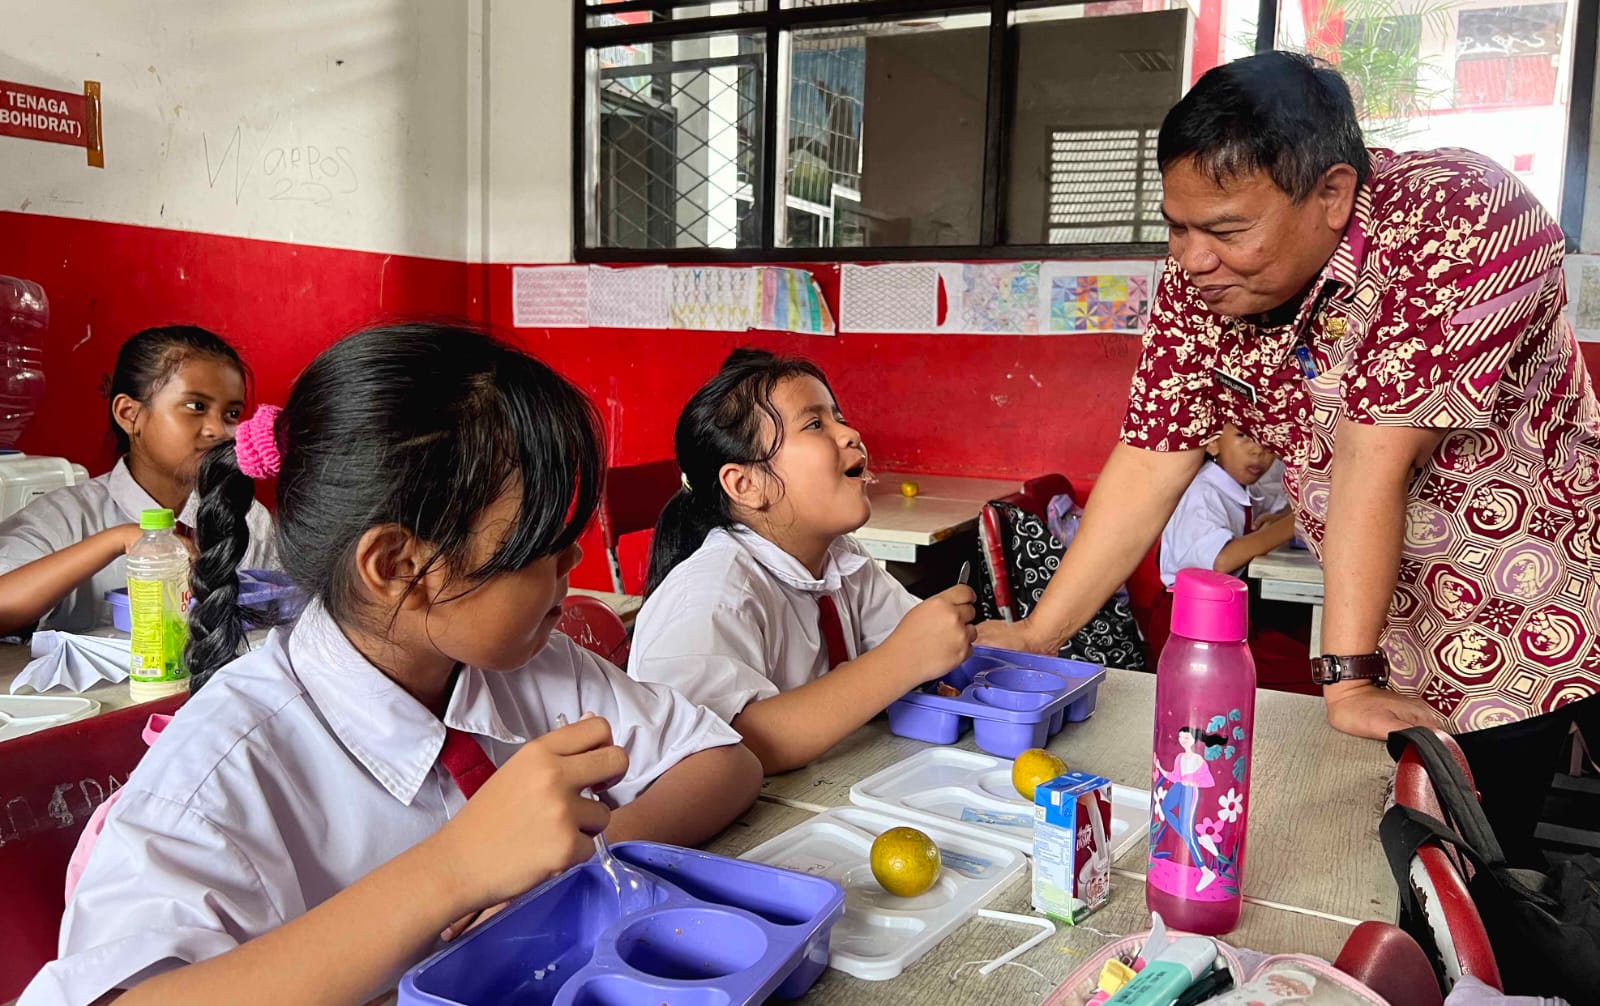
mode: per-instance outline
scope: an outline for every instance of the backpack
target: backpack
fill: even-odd
[[[1379,827],[1383,846],[1399,890],[1400,926],[1425,946],[1432,945],[1425,904],[1420,904],[1409,878],[1410,864],[1419,847],[1433,840],[1458,852],[1473,868],[1466,884],[1481,917],[1508,994],[1559,996],[1575,1004],[1600,1002],[1600,861],[1591,855],[1575,856],[1547,872],[1510,867],[1473,789],[1451,754],[1430,730],[1415,727],[1389,735],[1388,751],[1397,762],[1409,746],[1416,746],[1447,821],[1398,804],[1388,809]]]
[[[1016,619],[1026,618],[1033,610],[1065,553],[1065,547],[1048,529],[1040,517],[1005,501],[994,501],[988,504],[1000,513],[1001,541],[1007,577],[1013,594]],[[1124,670],[1144,671],[1147,667],[1147,650],[1124,591],[1119,591],[1060,650],[1061,657]],[[991,620],[1001,618],[990,578],[986,574],[978,577],[978,608],[982,618]],[[980,536],[977,570],[985,570]]]

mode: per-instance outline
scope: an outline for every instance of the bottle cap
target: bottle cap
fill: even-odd
[[[1199,568],[1184,568],[1177,572],[1173,589],[1171,632],[1175,635],[1208,642],[1243,642],[1248,636],[1248,591],[1244,583],[1233,576]]]
[[[175,516],[172,510],[164,508],[150,509],[142,511],[140,519],[140,529],[146,531],[171,530],[175,528]]]

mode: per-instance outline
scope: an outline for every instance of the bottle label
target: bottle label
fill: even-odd
[[[131,621],[130,672],[133,679],[140,682],[165,682],[181,680],[188,677],[183,655],[188,636],[186,617],[188,590],[186,584],[170,580],[139,580],[130,578],[128,583]]]
[[[1248,711],[1234,708],[1214,713],[1196,710],[1186,717],[1159,717],[1154,749],[1149,847],[1150,857],[1147,882],[1167,894],[1190,901],[1230,901],[1240,896],[1239,879],[1242,875],[1246,829],[1251,728]]]

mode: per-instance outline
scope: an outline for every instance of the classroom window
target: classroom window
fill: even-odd
[[[1587,151],[1567,151],[1567,119],[1588,114],[1589,94],[1574,96],[1573,75],[1592,75],[1596,32],[1577,37],[1577,0],[1482,6],[1480,0],[850,0],[575,0],[577,77],[575,253],[583,261],[899,258],[990,257],[1160,254],[1166,239],[1154,145],[1165,112],[1206,69],[1269,44],[1312,53],[1337,65],[1352,86],[1370,144],[1401,149],[1462,145],[1483,152],[1516,172],[1569,227],[1580,216]]]
[[[1299,0],[1281,6],[1277,37],[1280,47],[1308,51],[1334,63],[1352,86],[1369,144],[1403,150],[1458,146],[1482,152],[1518,175],[1552,213],[1569,222],[1563,206],[1574,57],[1576,3],[1530,3],[1483,8],[1478,0]],[[1584,95],[1579,113],[1586,113],[1590,103]],[[1586,39],[1592,59],[1595,37]]]

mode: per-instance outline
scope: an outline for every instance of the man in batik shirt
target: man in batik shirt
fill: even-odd
[[[1031,619],[1013,626],[984,625],[979,640],[1050,652],[1092,614],[1150,548],[1201,463],[1203,446],[1229,421],[1279,455],[1301,533],[1325,568],[1324,657],[1312,661],[1334,728],[1375,739],[1412,724],[1445,725],[1460,735],[1495,825],[1521,817],[1529,833],[1572,720],[1600,742],[1600,606],[1596,501],[1600,496],[1600,412],[1572,332],[1564,319],[1563,231],[1518,179],[1488,158],[1461,149],[1402,153],[1365,149],[1347,86],[1335,72],[1286,53],[1266,53],[1214,69],[1168,114],[1157,146],[1172,252],[1157,294],[1122,434],[1093,493],[1076,540]]]

